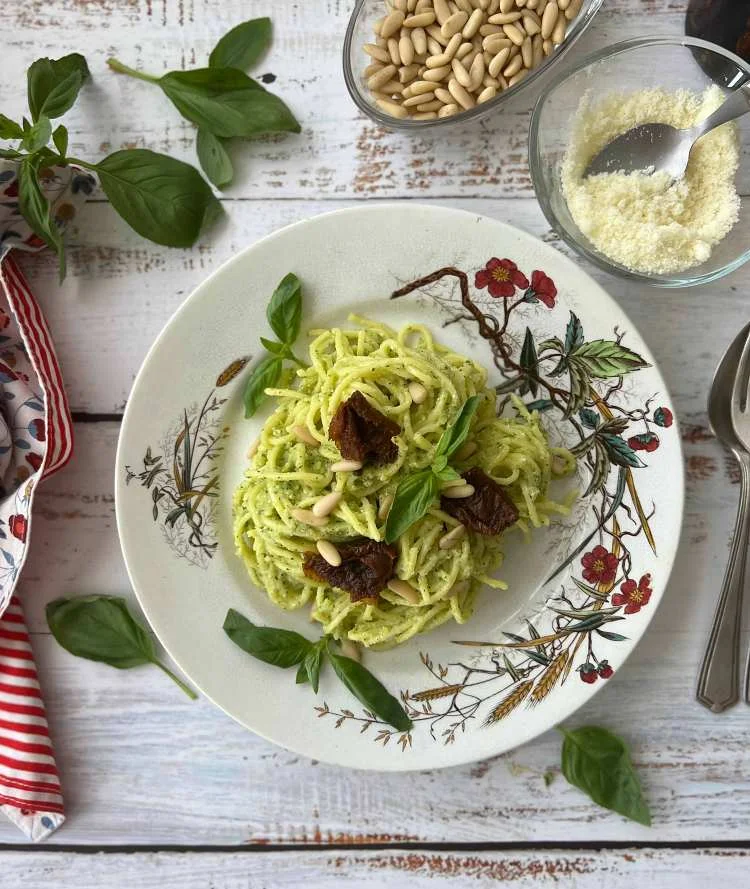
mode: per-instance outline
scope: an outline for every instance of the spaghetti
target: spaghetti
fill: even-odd
[[[481,365],[436,343],[426,327],[411,324],[396,332],[381,324],[351,316],[360,328],[311,331],[310,367],[296,372],[297,386],[266,390],[280,402],[262,429],[255,457],[234,497],[235,543],[252,579],[277,606],[290,611],[311,604],[313,618],[322,624],[325,633],[373,647],[389,647],[452,619],[462,624],[470,617],[478,590],[484,584],[499,590],[507,585],[491,576],[502,564],[502,538],[468,533],[451,549],[441,549],[437,542],[459,522],[441,510],[439,500],[399,538],[396,574],[417,589],[419,601],[412,604],[386,588],[375,601],[352,602],[348,593],[303,574],[303,558],[321,540],[340,542],[363,537],[382,541],[385,524],[383,505],[405,476],[431,465],[437,441],[470,395],[484,395],[472,422],[468,439],[478,445],[471,457],[451,461],[459,473],[476,465],[503,486],[519,511],[517,526],[523,531],[548,524],[552,513],[565,510],[546,496],[550,478],[571,468],[571,454],[550,447],[536,415],[515,400],[516,418],[496,417],[494,391],[487,388],[487,373]],[[397,460],[386,465],[366,466],[359,472],[333,472],[330,466],[342,458],[327,433],[336,410],[356,391],[360,391],[377,410],[400,425]],[[308,509],[331,490],[343,494],[325,527],[314,527],[294,519],[293,510]],[[422,404],[413,403],[407,386],[414,381],[421,383],[429,393]],[[316,448],[304,442],[291,430],[302,425],[319,444]]]

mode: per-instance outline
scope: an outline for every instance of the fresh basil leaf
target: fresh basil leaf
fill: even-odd
[[[319,679],[324,649],[327,644],[325,638],[314,646],[307,654],[301,666],[304,670],[314,692],[317,694],[319,687]]]
[[[231,159],[221,139],[205,129],[199,128],[197,133],[196,144],[197,155],[202,169],[211,182],[218,188],[222,188],[231,183],[234,173]]]
[[[65,276],[65,255],[61,232],[51,218],[49,201],[43,193],[38,178],[38,168],[43,159],[41,155],[34,157],[27,156],[20,164],[18,171],[18,196],[20,212],[34,233],[56,252],[59,260],[59,280],[63,280]]]
[[[329,644],[327,648],[327,655],[338,677],[348,690],[369,710],[382,720],[400,731],[409,731],[413,724],[400,703],[366,668],[356,661],[334,652]]]
[[[41,58],[34,62],[27,71],[28,94],[28,106],[35,121],[42,113],[51,119],[58,118],[72,107],[84,82],[89,75],[89,71],[85,58],[76,52],[58,59]]]
[[[24,134],[22,127],[17,123],[4,115],[0,114],[0,139],[22,139]]]
[[[93,166],[99,177],[102,188],[118,214],[137,232],[150,240],[167,246],[184,247],[191,246],[197,238],[203,224],[220,206],[208,185],[195,168],[179,160],[144,149],[129,149],[115,152]]]
[[[52,140],[57,150],[62,157],[65,157],[68,146],[68,130],[64,125],[60,124],[54,131],[52,134]]]
[[[276,628],[257,626],[234,609],[229,609],[223,625],[224,631],[235,644],[247,653],[260,660],[277,667],[286,668],[301,664],[315,645],[297,632]]]
[[[23,157],[22,153],[14,149],[0,149],[0,158],[7,159],[17,159]]]
[[[124,598],[98,595],[70,598],[62,598],[49,603],[46,608],[47,621],[51,632],[60,645],[75,656],[107,664],[118,669],[127,669],[150,663],[158,667],[178,685],[192,700],[198,696],[157,658],[152,637],[132,616]]]
[[[435,457],[445,456],[449,457],[463,444],[468,434],[471,420],[481,401],[481,396],[475,395],[466,400],[452,426],[445,430],[440,439],[436,451]]]
[[[396,490],[393,503],[387,517],[385,531],[385,542],[393,543],[414,523],[424,516],[438,495],[440,487],[440,481],[429,468],[408,476],[400,482]]]
[[[575,730],[560,729],[564,737],[562,752],[562,772],[568,781],[590,796],[593,801],[630,819],[647,826],[652,825],[649,808],[644,798],[638,777],[632,765],[626,745],[621,739],[604,728],[593,726],[586,726]]]
[[[245,417],[248,418],[253,416],[265,397],[265,389],[274,386],[279,380],[283,367],[283,360],[279,357],[269,357],[260,362],[253,370],[247,381],[244,392]]]
[[[263,17],[244,22],[231,29],[218,42],[209,57],[209,66],[213,68],[235,68],[245,71],[255,64],[270,45],[272,37],[272,26],[270,18]]]
[[[260,341],[266,350],[272,354],[285,356],[288,351],[288,346],[285,344],[276,342],[260,336]]]
[[[48,144],[52,134],[52,129],[50,120],[46,115],[42,114],[25,134],[23,138],[22,146],[27,149],[30,153],[34,153]]]
[[[459,473],[450,466],[446,466],[437,471],[433,470],[434,475],[442,482],[455,481],[461,477]]]
[[[267,319],[273,331],[284,344],[291,345],[295,341],[299,333],[301,321],[302,305],[301,282],[294,273],[289,273],[281,280],[273,294],[267,308]]]
[[[204,68],[195,70],[169,72],[158,80],[159,85],[184,117],[219,137],[250,137],[266,133],[281,132],[300,132],[301,127],[282,100],[267,91],[243,72],[232,68]]]

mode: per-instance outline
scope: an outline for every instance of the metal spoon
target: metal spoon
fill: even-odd
[[[750,83],[735,89],[720,107],[700,123],[690,128],[680,129],[661,123],[647,123],[635,127],[611,141],[589,162],[583,177],[600,173],[613,172],[667,172],[675,179],[681,178],[685,173],[691,151],[697,140],[715,128],[750,111]]]
[[[714,712],[720,712],[734,705],[739,700],[739,653],[742,600],[750,523],[750,455],[738,437],[732,419],[732,397],[743,387],[746,401],[748,381],[746,372],[743,380],[738,379],[744,357],[743,351],[750,353],[750,325],[749,323],[729,346],[716,371],[708,399],[708,412],[710,425],[716,437],[732,451],[739,464],[741,472],[741,488],[736,527],[721,591],[713,621],[711,632],[698,677],[697,700]]]

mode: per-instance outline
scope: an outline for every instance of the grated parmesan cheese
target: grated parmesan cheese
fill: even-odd
[[[693,149],[685,177],[675,183],[667,173],[605,173],[582,179],[587,164],[608,142],[635,126],[649,122],[665,123],[680,128],[691,127],[716,109],[726,99],[720,87],[713,85],[700,94],[682,90],[670,94],[657,88],[612,95],[593,105],[589,93],[582,98],[574,122],[570,144],[562,163],[561,185],[572,219],[597,250],[628,269],[649,274],[671,274],[706,262],[712,251],[738,221],[740,201],[734,184],[739,162],[739,145],[736,124],[726,124],[702,138]]]

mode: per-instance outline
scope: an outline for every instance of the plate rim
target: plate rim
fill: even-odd
[[[260,246],[284,237],[291,231],[314,224],[319,220],[342,215],[375,215],[404,210],[449,216],[462,216],[475,222],[482,221],[534,240],[545,249],[553,251],[561,262],[587,278],[590,285],[605,297],[605,305],[611,311],[637,335],[650,362],[652,371],[657,375],[665,401],[674,407],[674,400],[648,344],[626,311],[590,273],[557,248],[533,234],[499,219],[475,211],[420,202],[384,201],[334,209],[298,220],[273,231],[246,246],[220,264],[213,272],[199,282],[168,318],[144,356],[129,392],[119,431],[114,467],[116,524],[121,551],[131,588],[151,630],[172,661],[206,699],[245,729],[268,742],[302,756],[342,768],[351,768],[372,772],[414,772],[463,766],[506,753],[534,740],[572,716],[592,699],[607,683],[597,683],[587,686],[585,697],[569,705],[560,706],[560,716],[544,728],[533,727],[530,731],[520,730],[511,745],[499,744],[494,752],[472,754],[470,744],[463,748],[464,754],[445,762],[440,762],[421,767],[399,757],[390,759],[384,763],[355,765],[336,759],[335,752],[329,757],[277,739],[250,725],[210,695],[176,656],[155,628],[149,608],[135,582],[123,537],[125,484],[120,473],[121,459],[134,397],[143,384],[148,366],[174,323],[227,268],[243,261],[244,257]],[[675,412],[673,425],[677,450],[675,462],[679,464],[679,495],[674,507],[677,531],[670,563],[664,574],[661,594],[655,608],[650,610],[647,622],[623,656],[620,669],[637,649],[660,608],[670,582],[677,556],[684,523],[685,493],[685,470],[679,418]]]

